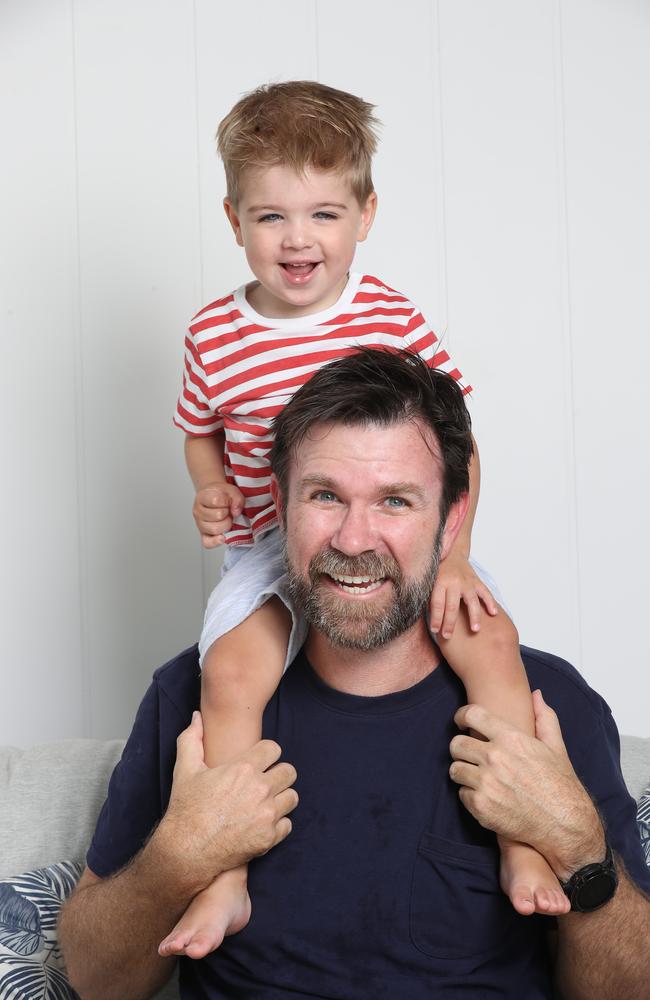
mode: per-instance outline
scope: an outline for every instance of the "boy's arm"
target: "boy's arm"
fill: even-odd
[[[431,599],[430,610],[430,626],[433,633],[440,633],[445,640],[453,634],[461,601],[465,603],[471,630],[478,631],[480,627],[481,603],[490,615],[497,615],[498,607],[489,589],[479,578],[469,563],[471,536],[480,490],[480,460],[476,440],[472,437],[473,453],[469,468],[469,505],[465,519],[449,553],[441,563]]]
[[[225,541],[225,534],[232,526],[233,518],[243,511],[244,502],[242,494],[237,487],[227,482],[224,467],[224,431],[219,431],[214,434],[205,436],[185,435],[185,456],[188,470],[196,491],[193,514],[204,548],[212,548]]]

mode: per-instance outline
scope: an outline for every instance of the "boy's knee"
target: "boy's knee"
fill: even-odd
[[[484,616],[481,629],[495,650],[506,653],[519,652],[519,633],[513,622],[502,608],[499,612],[495,617]]]

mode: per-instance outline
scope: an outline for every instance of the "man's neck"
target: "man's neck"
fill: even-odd
[[[412,687],[433,671],[439,665],[440,657],[427,629],[425,622],[421,620],[409,630],[390,642],[367,652],[335,646],[321,633],[311,628],[305,646],[305,652],[310,663],[320,678],[332,688],[351,694],[373,697],[392,693]]]

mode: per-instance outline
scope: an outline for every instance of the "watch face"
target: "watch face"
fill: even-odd
[[[617,879],[614,872],[605,872],[601,870],[593,873],[584,880],[577,890],[574,904],[576,909],[584,912],[588,912],[599,907],[611,899],[615,892],[617,885]]]

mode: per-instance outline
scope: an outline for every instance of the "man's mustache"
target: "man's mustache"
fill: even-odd
[[[401,578],[401,572],[397,563],[392,557],[372,552],[365,552],[355,556],[348,556],[334,549],[328,548],[315,555],[310,561],[309,568],[309,574],[313,584],[316,579],[319,575],[339,576],[368,577],[375,579],[389,578],[399,584]]]

